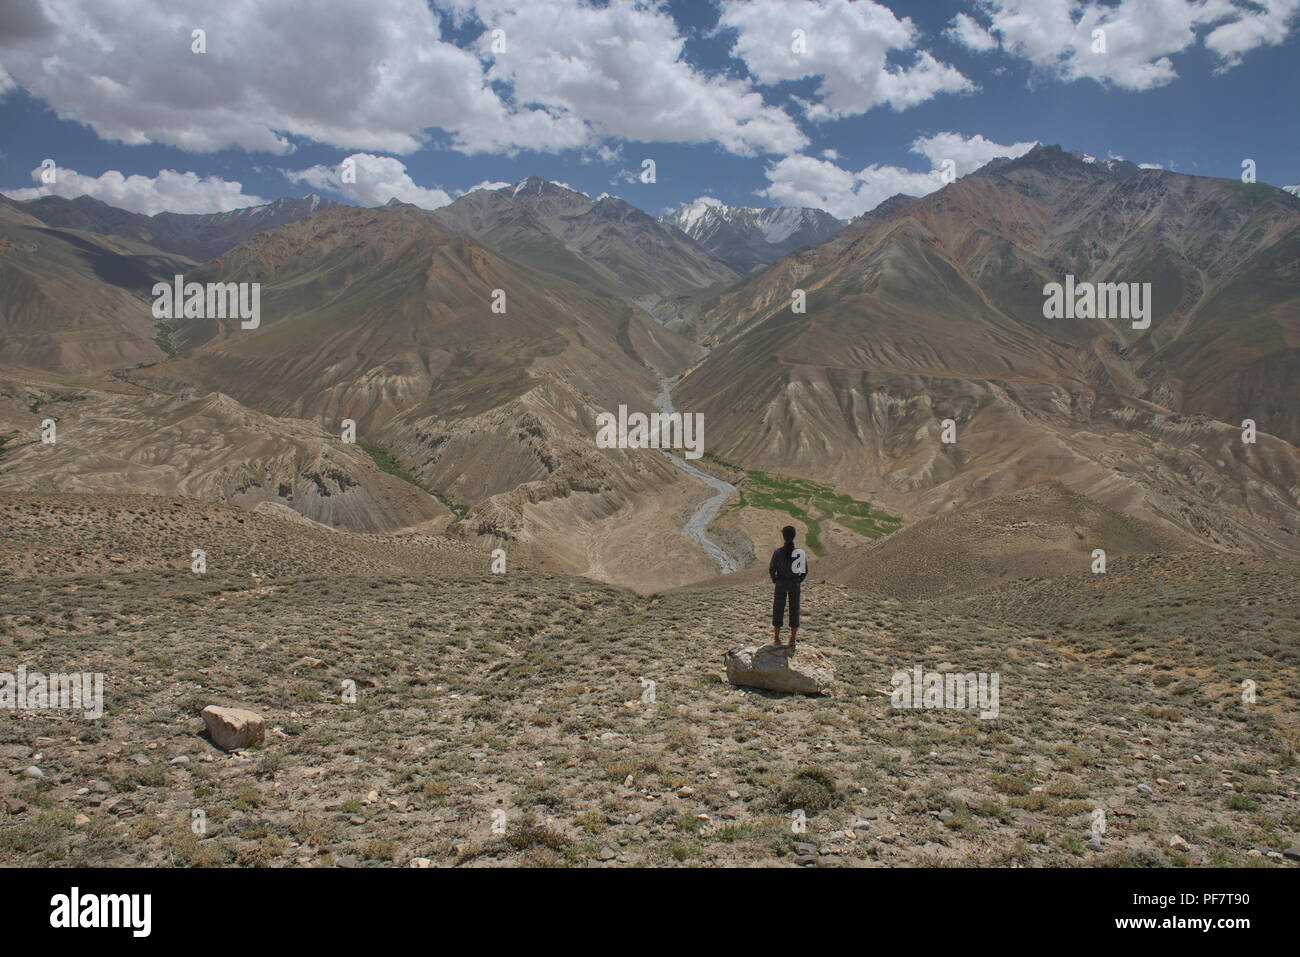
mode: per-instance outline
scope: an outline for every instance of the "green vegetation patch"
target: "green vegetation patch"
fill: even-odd
[[[876,538],[901,528],[901,520],[875,508],[871,503],[857,500],[846,494],[837,493],[832,487],[811,480],[772,476],[758,470],[745,470],[748,481],[738,488],[738,499],[730,508],[749,507],[783,512],[805,524],[807,546],[819,557],[825,553],[820,537],[822,521],[833,521],[865,537]]]
[[[463,518],[468,512],[468,508],[454,503],[444,495],[424,485],[410,473],[403,469],[384,445],[356,442],[372,459],[381,470],[398,478],[420,489],[433,497],[450,510],[459,518]]]
[[[153,339],[154,343],[166,354],[168,358],[174,358],[177,354],[177,350],[171,338],[171,328],[166,322],[158,321],[155,324],[155,335]]]

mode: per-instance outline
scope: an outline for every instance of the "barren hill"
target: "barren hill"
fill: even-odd
[[[1053,578],[1091,568],[1094,549],[1104,549],[1108,562],[1119,556],[1177,552],[1197,546],[1192,536],[1146,523],[1087,499],[1057,482],[1048,482],[932,516],[869,544],[830,555],[818,563],[817,578],[867,594],[910,599],[933,598],[977,591],[1009,580]]]
[[[386,532],[432,522],[446,524],[452,513],[427,492],[381,470],[367,453],[309,421],[272,417],[243,406],[225,394],[188,391],[169,396],[122,384],[73,388],[0,378],[0,489],[12,491],[132,493],[178,496],[251,508],[265,502],[278,502],[319,523],[357,531]],[[55,443],[41,441],[41,423],[47,419],[55,421]]]
[[[922,602],[878,598],[838,585],[810,592],[802,638],[834,661],[838,683],[829,697],[786,696],[733,687],[720,678],[722,651],[765,637],[766,589],[697,589],[653,597],[513,564],[505,575],[489,574],[485,553],[442,540],[346,535],[217,506],[163,500],[159,497],[0,496],[1,646],[35,672],[102,672],[107,710],[93,725],[64,711],[15,714],[0,756],[8,773],[0,776],[0,852],[8,864],[357,867],[812,865],[819,866],[1293,866],[1281,853],[1297,844],[1296,689],[1300,684],[1295,564],[1198,552],[1115,558],[1107,574],[1005,584],[971,597]],[[973,710],[893,708],[890,677],[914,669],[999,676],[998,716],[982,720]],[[251,708],[267,722],[263,746],[228,755],[205,740],[199,711],[208,704]],[[209,547],[209,573],[194,576],[187,556],[198,543]],[[1107,817],[1103,842],[1088,842],[1096,808]],[[792,834],[793,812],[804,812],[807,834]],[[203,834],[192,830],[195,808],[206,812]]]

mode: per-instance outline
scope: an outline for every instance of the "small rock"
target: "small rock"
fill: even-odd
[[[355,855],[349,854],[339,856],[335,860],[336,866],[342,868],[354,868],[358,866],[359,860]]]
[[[739,791],[733,790],[729,790],[727,793],[727,797],[733,800],[739,799],[741,795]]]
[[[1170,848],[1187,848],[1188,846],[1187,842],[1180,835],[1174,835],[1170,841]]]
[[[217,707],[209,705],[201,712],[210,738],[218,748],[227,751],[248,747],[265,740],[265,725],[263,719],[253,712],[242,709]]]
[[[817,858],[812,855],[801,855],[795,858],[795,864],[801,866],[808,866],[816,864]]]
[[[138,765],[147,766],[151,763],[148,757],[141,753],[137,753],[131,757]]]
[[[423,869],[428,869],[431,865],[431,861],[429,858],[421,857],[417,857],[411,859],[408,863],[408,868]]]
[[[816,855],[818,851],[816,846],[810,843],[796,842],[793,847],[797,855]]]
[[[1300,861],[1300,847],[1289,847],[1291,848],[1284,849],[1282,853],[1285,858],[1292,860]]]
[[[695,794],[694,789],[688,786],[682,786],[677,792],[678,797],[687,798]]]
[[[75,816],[73,821],[75,826],[82,827],[89,824],[91,819],[85,814],[80,813]]]
[[[609,847],[603,847],[599,853],[600,860],[604,861],[608,861],[612,860],[616,857],[616,853]]]
[[[23,776],[37,780],[44,779],[45,775],[43,771],[34,765],[25,769],[22,773]]]
[[[181,755],[171,759],[169,763],[175,765],[189,765],[191,761],[189,757],[185,755]]]
[[[633,786],[634,778],[632,774],[628,774],[624,781],[624,788],[630,788]]]
[[[829,690],[834,680],[834,672],[829,660],[813,646],[800,645],[792,657],[787,646],[766,646],[734,649],[723,655],[728,680],[731,684],[788,693],[823,694]]]

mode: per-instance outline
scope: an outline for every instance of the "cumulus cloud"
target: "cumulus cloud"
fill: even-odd
[[[944,186],[940,173],[946,160],[952,160],[956,176],[966,175],[998,156],[1019,156],[1036,146],[1033,141],[1001,146],[981,136],[965,137],[958,133],[947,132],[914,140],[911,151],[924,156],[931,162],[932,170],[915,171],[896,166],[872,164],[856,172],[844,169],[832,162],[804,155],[786,156],[765,170],[770,185],[757,194],[783,205],[821,208],[842,219],[850,219],[872,209],[898,192],[920,197]]]
[[[944,35],[951,40],[976,52],[988,52],[998,47],[998,40],[981,26],[970,16],[964,13],[958,13],[951,22]]]
[[[551,114],[588,126],[595,135],[650,142],[715,142],[734,154],[785,153],[805,147],[807,139],[790,116],[779,108],[764,104],[762,95],[744,82],[723,76],[708,76],[693,68],[684,57],[685,41],[669,13],[659,7],[616,0],[601,8],[572,0],[549,0],[545,3],[504,0],[479,0],[459,5],[491,26],[476,42],[480,54],[492,60],[486,76],[513,89],[518,100],[543,105]],[[506,53],[493,52],[493,30],[504,30]]]
[[[944,132],[931,136],[918,138],[912,144],[911,151],[924,156],[931,161],[933,167],[938,168],[947,160],[952,159],[956,176],[963,176],[978,169],[997,157],[1019,157],[1037,145],[1037,141],[1025,141],[1004,145],[991,141],[979,134],[967,137],[955,132]]]
[[[955,68],[934,58],[928,51],[917,49],[921,33],[909,18],[898,19],[888,8],[871,0],[770,0],[761,4],[738,0],[723,0],[719,28],[737,31],[734,51],[760,83],[768,84],[819,76],[816,100],[800,101],[809,119],[821,120],[860,115],[881,104],[900,111],[942,94],[972,91],[975,86]],[[912,54],[911,65],[890,65],[889,56],[893,51]]]
[[[1189,50],[1201,42],[1219,58],[1219,70],[1230,69],[1254,48],[1282,43],[1294,25],[1300,0],[1121,0],[1117,3],[1103,3],[1093,0],[982,0],[978,8],[988,27],[961,13],[951,23],[946,35],[973,50],[985,51],[998,42],[1005,52],[1028,61],[1045,74],[1067,81],[1087,79],[1124,89],[1142,91],[1166,85],[1178,76],[1170,56]]]
[[[43,170],[39,167],[32,171],[32,178],[38,186],[2,191],[11,199],[28,200],[51,195],[73,198],[86,195],[114,206],[147,215],[168,211],[182,213],[213,213],[262,204],[268,201],[258,196],[244,193],[239,181],[227,181],[215,176],[200,177],[195,173],[160,170],[154,178],[138,174],[127,176],[113,169],[95,177],[56,166],[54,184],[41,183]]]
[[[769,105],[747,80],[697,71],[684,56],[685,40],[662,5],[618,0],[597,7],[574,0],[446,0],[438,6],[453,13],[459,27],[484,28],[466,48],[443,36],[439,15],[426,0],[370,0],[363,4],[309,0],[224,0],[168,0],[14,0],[0,15],[0,92],[16,84],[45,102],[62,118],[87,124],[102,138],[130,144],[160,143],[200,152],[234,147],[283,155],[293,151],[296,137],[345,149],[401,155],[421,149],[436,131],[445,131],[452,147],[467,153],[598,149],[609,137],[655,142],[715,143],[740,155],[792,152],[808,143],[794,120],[781,108]],[[206,53],[192,51],[194,29],[205,30]]]
[[[203,152],[233,147],[282,154],[292,151],[292,136],[331,145],[403,154],[419,149],[432,127],[448,131],[455,146],[467,152],[528,148],[554,150],[584,144],[590,135],[579,119],[553,116],[544,110],[508,105],[488,83],[478,56],[442,39],[438,20],[424,0],[369,0],[365,4],[290,0],[269,4],[253,0],[167,0],[46,0],[44,6],[29,0],[24,32],[0,31],[0,61],[14,81],[45,102],[62,118],[87,123],[101,138],[132,144],[160,143]],[[195,28],[206,30],[206,53],[193,53],[191,34]]]
[[[405,164],[395,158],[364,153],[354,153],[335,166],[317,165],[299,170],[282,170],[283,175],[292,182],[306,184],[316,189],[327,189],[342,195],[351,203],[362,206],[381,206],[393,199],[427,209],[435,209],[449,204],[453,198],[441,188],[428,188],[417,185],[407,173]]]
[[[1220,58],[1220,70],[1226,70],[1240,63],[1245,54],[1261,46],[1275,46],[1285,41],[1296,21],[1297,11],[1300,11],[1300,0],[1258,0],[1251,7],[1239,10],[1235,18],[1215,28],[1205,38],[1205,46]]]

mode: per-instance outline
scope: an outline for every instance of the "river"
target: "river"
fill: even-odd
[[[707,499],[690,517],[683,527],[684,533],[697,542],[705,552],[718,566],[722,575],[739,569],[740,564],[707,535],[707,526],[735,491],[736,487],[690,464],[680,457],[662,448],[662,453],[670,459],[677,467],[715,490],[716,494]],[[674,379],[661,378],[661,392],[656,399],[656,405],[660,412],[671,415],[674,411],[670,390]]]

